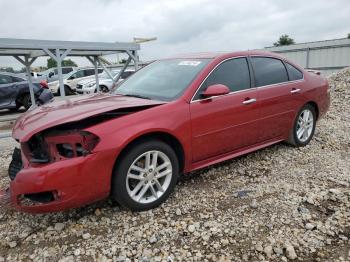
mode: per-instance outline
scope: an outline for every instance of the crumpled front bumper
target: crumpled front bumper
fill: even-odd
[[[7,207],[13,207],[19,210],[27,212],[35,213],[56,212],[71,208],[79,207],[108,197],[110,190],[110,185],[115,156],[112,152],[105,151],[91,154],[84,157],[78,157],[48,164],[39,165],[36,167],[28,167],[21,170],[10,184],[9,190],[5,193],[2,193],[2,200]],[[26,196],[37,196],[48,192],[54,197],[51,200],[43,202],[33,201]]]

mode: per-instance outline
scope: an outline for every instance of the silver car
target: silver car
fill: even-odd
[[[95,78],[92,78],[88,79],[79,81],[76,87],[76,92],[79,94],[88,94],[97,92],[96,82]],[[114,86],[114,84],[112,80],[105,71],[103,73],[99,75],[99,86],[101,91],[104,92],[109,92]],[[126,69],[122,74],[120,79],[118,80],[121,81],[126,78],[133,74],[135,71],[132,69]],[[120,71],[119,69],[117,70],[113,70],[111,73],[114,79]]]
[[[83,80],[93,79],[95,76],[95,70],[92,68],[82,68],[65,75],[63,78],[65,92],[67,95],[74,94],[75,90],[76,92],[77,83]],[[60,95],[59,82],[58,80],[49,83],[49,88],[53,94],[55,94]],[[103,72],[103,68],[99,68],[98,71],[99,74]]]

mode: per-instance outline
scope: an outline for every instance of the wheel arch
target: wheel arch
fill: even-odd
[[[318,120],[319,116],[319,108],[316,102],[312,101],[309,101],[305,104],[308,104],[312,106],[315,110],[316,116],[316,120]]]
[[[185,153],[183,145],[181,143],[178,138],[177,138],[173,135],[167,132],[163,131],[153,131],[151,132],[145,133],[140,135],[136,137],[132,140],[127,143],[122,149],[118,155],[115,161],[113,170],[114,169],[115,169],[118,163],[118,160],[122,158],[128,151],[131,148],[135,145],[144,141],[146,141],[152,139],[160,140],[165,143],[172,147],[174,150],[179,162],[179,168],[180,174],[184,171],[185,165]]]
[[[21,91],[23,92],[19,92],[17,95],[16,100],[15,98],[16,102],[17,102],[21,104],[23,103],[23,100],[26,95],[30,95],[30,92],[28,91]]]

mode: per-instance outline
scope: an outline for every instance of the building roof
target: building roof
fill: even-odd
[[[72,41],[39,40],[29,39],[1,38],[0,39],[0,56],[19,55],[28,55],[32,57],[44,56],[48,55],[42,49],[60,49],[65,50],[70,49],[69,56],[84,56],[88,55],[93,56],[98,56],[105,55],[113,53],[129,51],[135,51],[140,49],[140,45],[136,43],[116,42],[115,43],[109,42],[94,42]]]
[[[295,44],[291,45],[274,47],[274,46],[269,47],[265,47],[265,50],[276,52],[283,51],[293,51],[311,49],[319,49],[333,47],[341,47],[350,46],[350,39],[346,38],[340,38],[342,39],[337,39],[318,41],[308,42]]]

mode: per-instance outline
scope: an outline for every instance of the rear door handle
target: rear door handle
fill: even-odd
[[[300,89],[296,89],[294,88],[289,92],[293,94],[294,93],[298,93],[302,90]]]
[[[254,98],[250,99],[248,99],[243,101],[242,104],[246,104],[244,105],[250,104],[256,102],[256,99]]]

